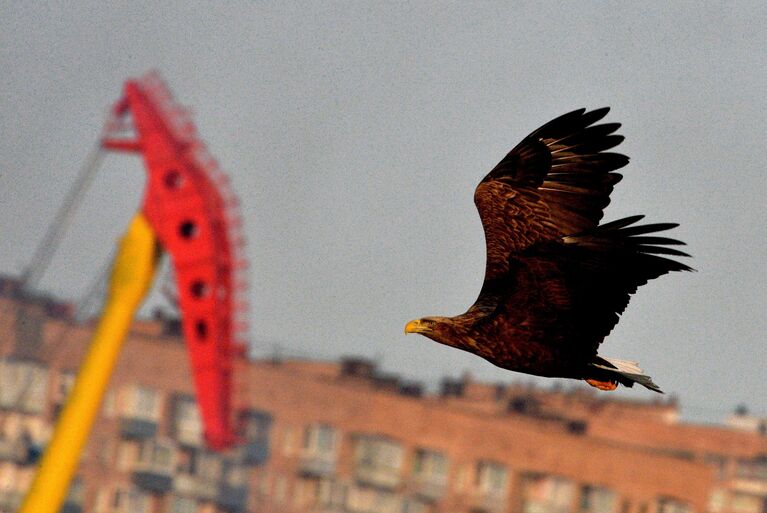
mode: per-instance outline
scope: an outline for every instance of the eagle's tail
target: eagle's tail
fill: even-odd
[[[615,381],[627,387],[632,387],[634,383],[638,383],[648,389],[660,393],[664,392],[653,382],[651,377],[642,373],[642,369],[638,366],[637,362],[610,358],[597,357],[595,361],[590,366],[598,370],[594,379]]]

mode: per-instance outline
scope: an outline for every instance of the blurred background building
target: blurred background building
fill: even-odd
[[[372,361],[350,357],[337,362],[282,358],[239,361],[236,376],[241,443],[234,449],[222,454],[205,449],[186,351],[177,320],[158,313],[154,318],[134,323],[63,512],[70,513],[566,513],[767,513],[767,421],[739,407],[723,427],[679,422],[679,406],[673,398],[628,399],[574,385],[570,388],[481,383],[466,375],[445,378],[437,391],[427,391],[420,382],[381,372]],[[77,371],[94,325],[74,320],[72,308],[51,298],[22,295],[16,278],[0,277],[0,512],[13,512],[18,507]]]

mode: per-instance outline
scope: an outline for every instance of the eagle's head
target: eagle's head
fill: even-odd
[[[424,318],[413,320],[407,323],[404,330],[406,334],[411,333],[417,333],[425,336],[439,343],[453,347],[463,348],[461,341],[462,337],[457,332],[455,324],[451,318],[445,317],[424,317]]]

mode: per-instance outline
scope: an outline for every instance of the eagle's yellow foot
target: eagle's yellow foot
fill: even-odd
[[[585,381],[590,385],[601,390],[606,391],[611,391],[616,389],[619,383],[615,381],[601,381],[593,379],[586,379]]]

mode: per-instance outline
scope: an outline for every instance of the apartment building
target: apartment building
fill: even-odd
[[[178,333],[178,322],[160,317],[136,322],[127,341],[64,509],[66,513],[553,513],[767,513],[767,438],[757,429],[680,424],[675,400],[624,400],[574,385],[572,389],[540,388],[517,384],[486,384],[465,376],[445,378],[439,391],[427,393],[420,384],[381,372],[373,363],[359,358],[337,362],[282,359],[237,362],[235,401],[241,436],[239,446],[221,454],[205,448],[185,347]],[[93,326],[74,322],[69,307],[46,298],[19,297],[12,280],[0,280],[0,512],[15,511],[26,489],[77,371]]]

